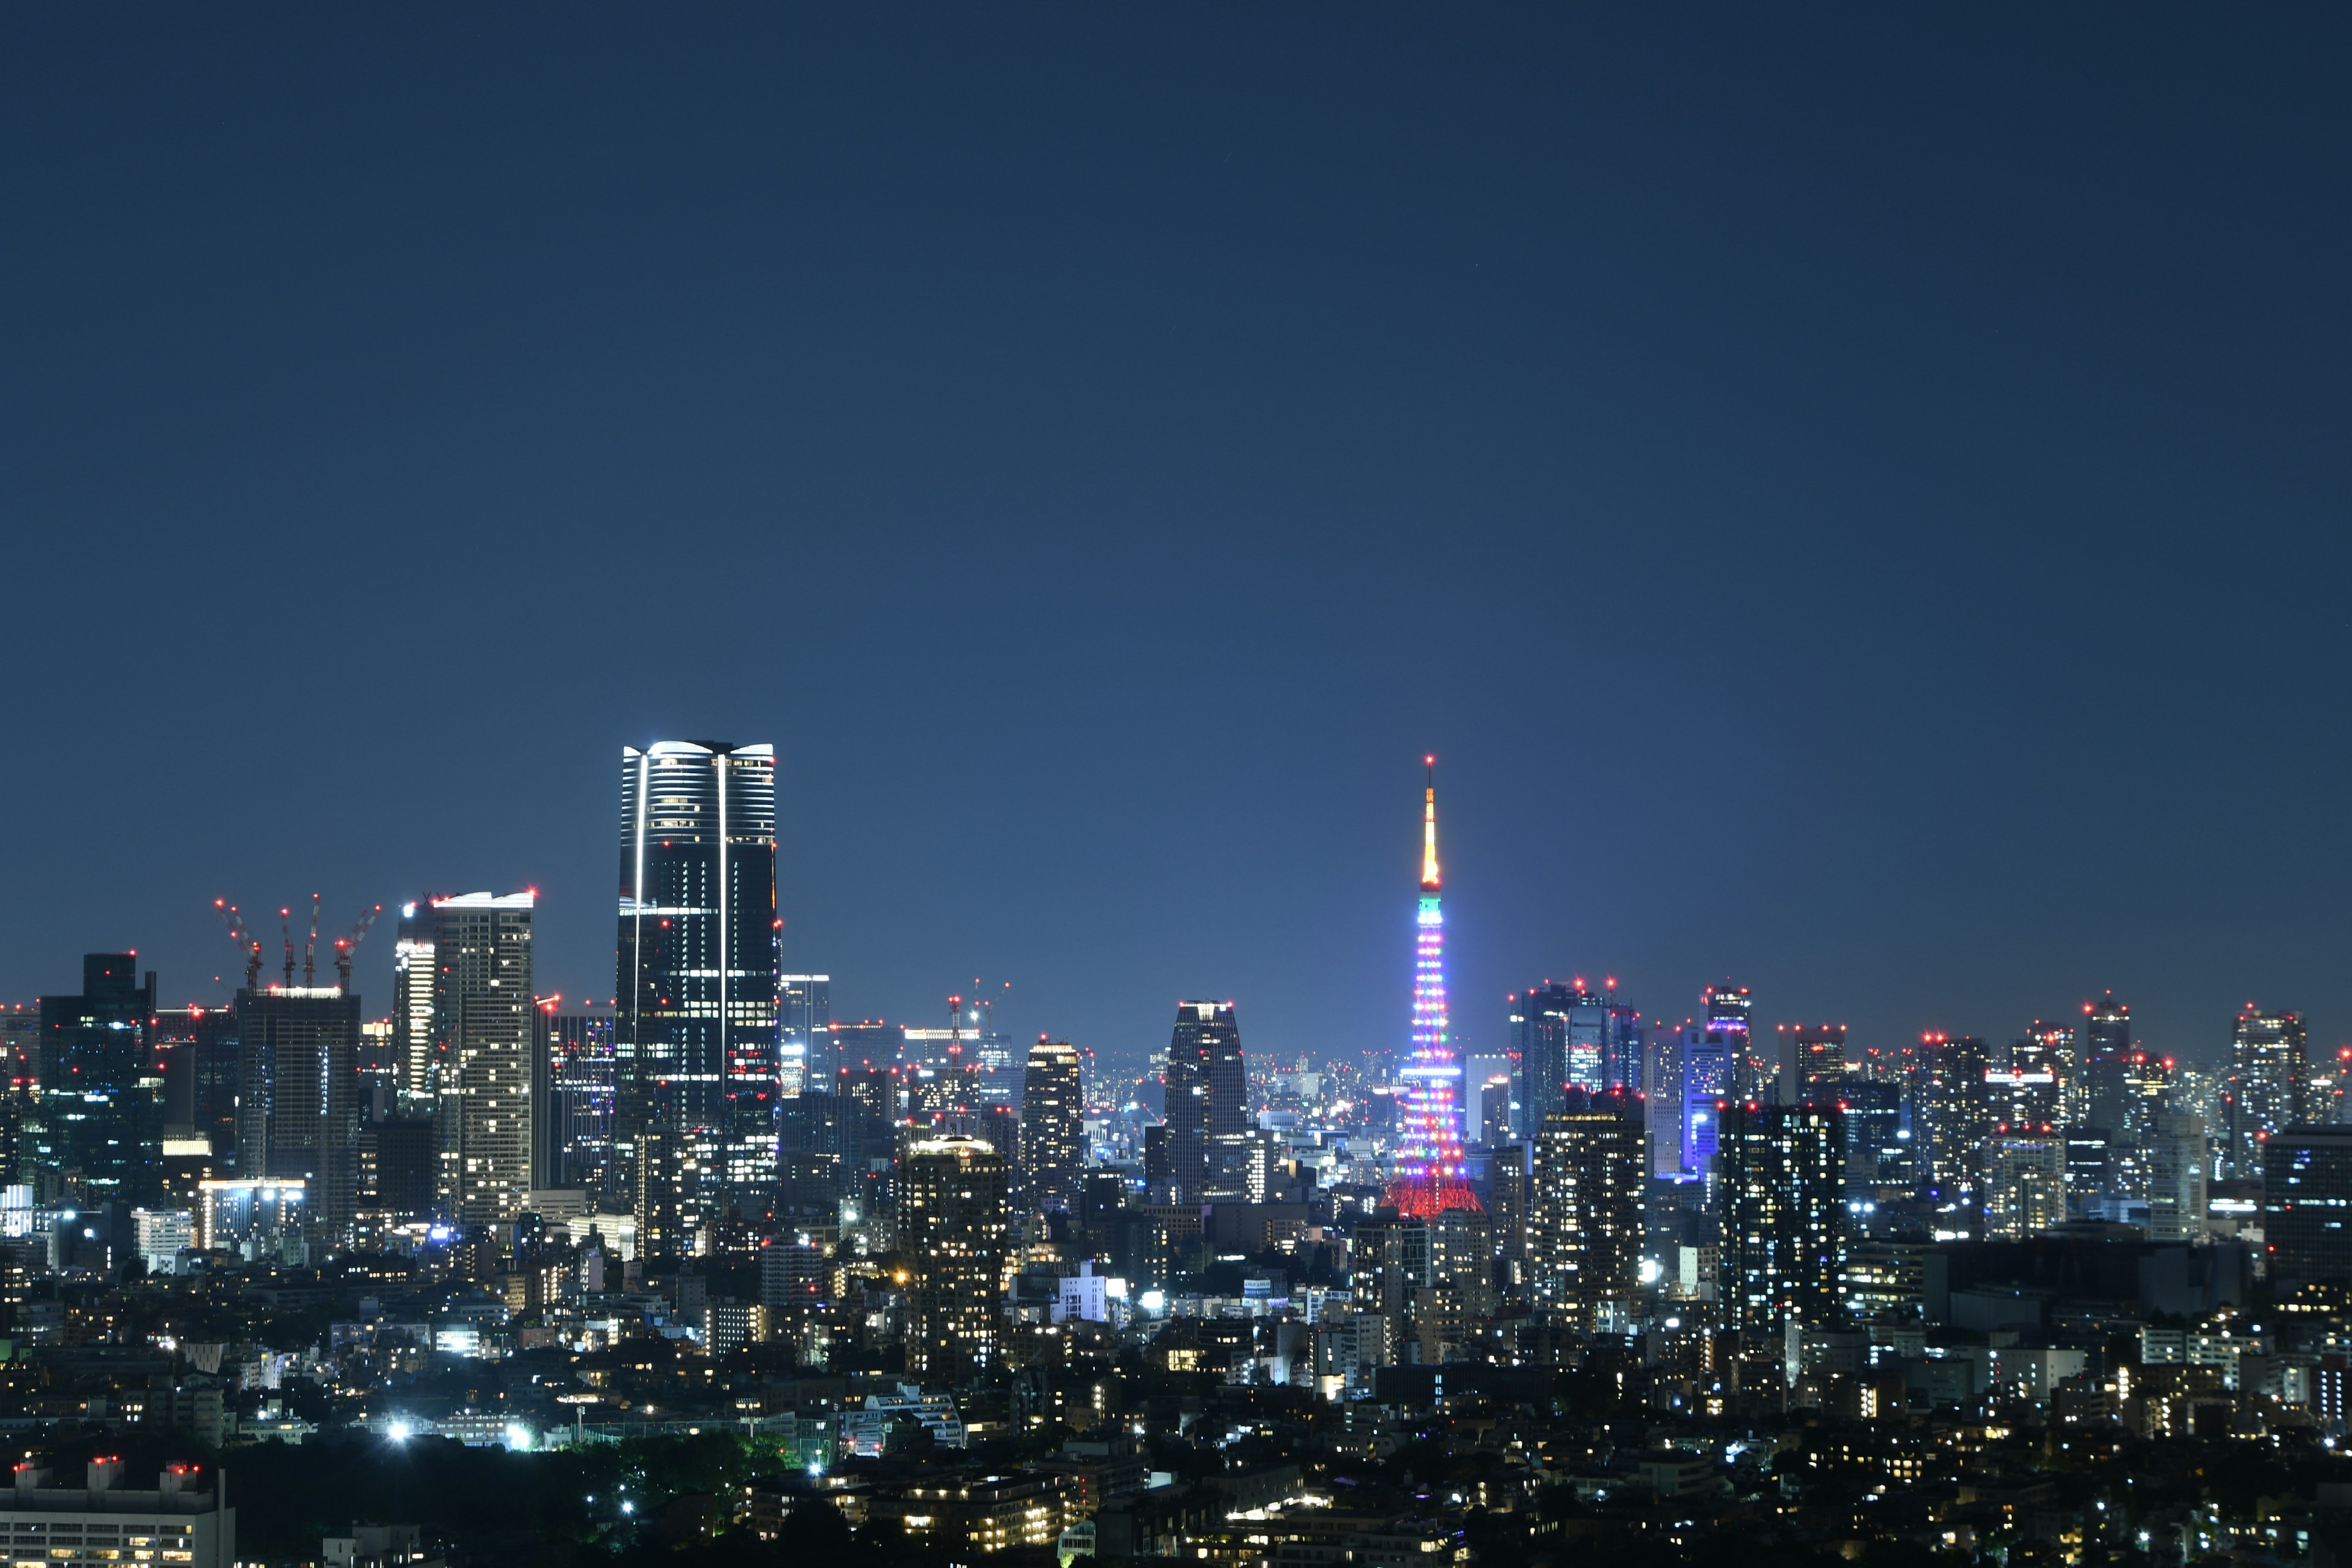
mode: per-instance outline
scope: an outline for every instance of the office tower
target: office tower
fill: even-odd
[[[810,1090],[831,1093],[833,1077],[841,1065],[831,1058],[829,975],[785,974],[780,977],[779,1041],[781,1089],[787,1097]]]
[[[163,1068],[154,1048],[155,984],[152,972],[141,982],[134,953],[94,953],[84,956],[81,994],[39,997],[40,1134],[32,1152],[37,1198],[44,1203],[64,1196],[89,1205],[116,1202],[153,1205],[163,1197]]]
[[[1652,1175],[1667,1180],[1684,1180],[1685,1121],[1683,1114],[1683,1084],[1686,1047],[1695,1030],[1687,1020],[1678,1027],[1661,1025],[1651,1033],[1641,1085],[1647,1115]]]
[[[1916,1183],[1916,1168],[1909,1137],[1903,1125],[1900,1087],[1895,1082],[1853,1079],[1842,1085],[1829,1086],[1844,1109],[1846,1182],[1853,1192],[1891,1197]]]
[[[2069,1125],[2063,1131],[2065,1185],[2069,1197],[2085,1198],[2111,1191],[2112,1150],[2112,1136],[2104,1129],[2084,1125]]]
[[[1696,1178],[1707,1178],[1716,1173],[1719,1143],[1719,1105],[1728,1098],[1736,1066],[1747,1045],[1745,1028],[1724,1027],[1712,1021],[1705,1026],[1685,1026],[1683,1032],[1682,1155],[1684,1174]]]
[[[219,1005],[158,1009],[157,1034],[166,1043],[167,1085],[166,1138],[204,1141],[219,1170],[235,1166],[240,1053],[233,1008]]]
[[[400,1066],[402,1092],[427,1100],[436,1091],[433,1005],[437,979],[434,951],[434,917],[429,900],[404,902],[397,919],[394,956],[394,1048]]]
[[[1978,1191],[1980,1145],[1993,1124],[1987,1087],[1990,1058],[1985,1042],[1977,1037],[1930,1034],[1922,1040],[1929,1055],[1927,1070],[1927,1163],[1928,1183],[1945,1201],[1967,1206],[1974,1203]]]
[[[2271,1132],[2305,1121],[2303,1101],[2308,1073],[2305,1025],[2296,1013],[2267,1013],[2249,1004],[2235,1020],[2230,1073],[2224,1095],[2228,1156],[2236,1173],[2255,1175],[2263,1167],[2260,1146]]]
[[[1473,1053],[1464,1057],[1463,1101],[1463,1125],[1465,1140],[1484,1145],[1493,1141],[1486,1133],[1490,1125],[1498,1123],[1507,1131],[1512,1060],[1507,1054]],[[1496,1100],[1504,1103],[1499,1116],[1495,1108]]]
[[[2352,1047],[2339,1047],[2333,1060],[2325,1059],[2313,1063],[2305,1095],[2305,1125],[2333,1126],[2347,1122],[2347,1096],[2352,1096]]]
[[[2107,991],[2099,1003],[2085,1003],[2080,1036],[2078,1080],[2069,1084],[2066,1100],[2067,1119],[2120,1132],[2124,1128],[2122,1101],[2127,1064],[2133,1053],[2130,1009]]]
[[[1643,1235],[1643,1196],[1646,1187],[1646,1138],[1639,1101],[1623,1093],[1589,1096],[1572,1092],[1565,1108],[1547,1117],[1535,1141],[1528,1262],[1534,1301],[1588,1331],[1622,1319],[1635,1294]]]
[[[336,987],[274,985],[263,990],[241,990],[235,998],[241,1084],[236,1111],[237,1169],[241,1177],[304,1183],[306,1207],[319,1240],[339,1245],[357,1211],[359,1119],[356,1065],[362,1019],[362,1000]]]
[[[1753,1026],[1753,1000],[1748,987],[1730,985],[1729,980],[1706,987],[1702,998],[1702,1015],[1709,1032],[1723,1036],[1727,1099],[1763,1100],[1777,1071],[1777,1062],[1769,1059],[1763,1044],[1756,1039]]]
[[[1180,1001],[1166,1067],[1165,1096],[1170,1186],[1179,1202],[1202,1202],[1209,1184],[1209,1157],[1213,1140],[1249,1131],[1246,1071],[1233,1005],[1229,1003]]]
[[[1421,1357],[1405,1347],[1417,1339],[1417,1310],[1437,1281],[1435,1251],[1429,1220],[1384,1207],[1369,1219],[1359,1222],[1349,1237],[1351,1305],[1357,1314],[1379,1319],[1382,1323],[1383,1363],[1395,1363]]]
[[[623,751],[620,905],[616,975],[616,1159],[627,1165],[643,1128],[660,1123],[697,1144],[719,1145],[725,1196],[749,1208],[763,1205],[775,1177],[778,1025],[781,966],[775,872],[776,823],[773,747],[710,742],[660,742]]]
[[[909,1374],[935,1385],[957,1382],[994,1362],[998,1342],[1003,1265],[1010,1227],[1007,1163],[996,1150],[980,1140],[960,1137],[921,1138],[908,1143],[899,1162],[897,1218],[900,1247],[909,1259],[913,1276],[905,1291],[907,1365]]]
[[[2263,1228],[2271,1275],[2276,1288],[2288,1290],[2310,1283],[2352,1283],[2352,1226],[2346,1225],[2347,1211],[2352,1211],[2352,1126],[2296,1126],[2276,1131],[2263,1143]]]
[[[1078,1055],[1067,1041],[1053,1041],[1042,1037],[1030,1050],[1025,1067],[1019,1124],[1019,1163],[1025,1210],[1075,1210],[1085,1155],[1083,1089]]]
[[[1545,1116],[1559,1109],[1569,1084],[1569,1016],[1581,994],[1580,989],[1548,981],[1509,999],[1510,1054],[1516,1058],[1520,1129],[1538,1127]]]
[[[2170,1104],[2174,1059],[2135,1049],[2127,1058],[2123,1086],[2124,1106],[2120,1128],[2127,1141],[2143,1142],[2157,1129],[2160,1118]]]
[[[437,1205],[444,1216],[465,1226],[504,1227],[521,1211],[533,1182],[532,1083],[535,1011],[531,937],[535,895],[478,892],[433,901],[436,986],[432,1051],[437,1063],[436,1109],[438,1141]]]
[[[880,1020],[828,1023],[824,1030],[828,1041],[824,1051],[834,1074],[890,1068],[898,1063],[903,1046],[903,1028]]]
[[[2064,1060],[2072,1049],[2072,1030],[2054,1030],[2037,1023],[2027,1037],[2011,1041],[2005,1066],[1989,1068],[1985,1077],[1986,1110],[1994,1131],[2036,1134],[2056,1131],[2061,1124]]]
[[[1424,797],[1423,847],[1418,910],[1411,1059],[1401,1070],[1402,1110],[1399,1153],[1383,1203],[1407,1215],[1430,1220],[1444,1210],[1483,1208],[1465,1180],[1459,1108],[1462,1068],[1451,1042],[1445,980],[1433,762]]]
[[[1787,1029],[1788,1040],[1783,1066],[1780,1099],[1782,1103],[1802,1103],[1835,1095],[1846,1076],[1846,1026],[1845,1025],[1797,1026]]]
[[[1498,1273],[1507,1289],[1514,1289],[1524,1281],[1532,1216],[1532,1180],[1529,1146],[1513,1143],[1496,1146],[1489,1153],[1489,1206]]]
[[[614,1103],[614,1015],[607,1009],[557,1011],[551,1004],[541,1013],[545,1037],[545,1091],[534,1120],[544,1186],[583,1190],[594,1197],[618,1201],[622,1196],[613,1165],[612,1136]]]
[[[2065,1146],[2057,1136],[2048,1133],[1997,1133],[1986,1141],[1984,1155],[1985,1181],[1985,1235],[1992,1239],[2021,1239],[2041,1234],[2065,1220]]]
[[[1724,1322],[1729,1329],[1778,1332],[1791,1320],[1809,1325],[1829,1322],[1842,1316],[1842,1255],[1845,1226],[1843,1113],[1833,1105],[1774,1106],[1727,1101],[1719,1140],[1721,1239],[1719,1289]]]
[[[2154,1127],[2144,1141],[2150,1237],[2159,1241],[2202,1243],[2207,1237],[2207,1182],[2209,1146],[2202,1117],[2195,1111],[2167,1111],[2158,1114]]]

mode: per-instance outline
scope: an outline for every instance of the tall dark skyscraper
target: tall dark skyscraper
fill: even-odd
[[[1721,1226],[1720,1300],[1726,1327],[1778,1331],[1790,1318],[1806,1324],[1828,1323],[1841,1316],[1841,1279],[1846,1214],[1843,1187],[1846,1138],[1843,1114],[1835,1105],[1769,1106],[1727,1102],[1719,1142]]]
[[[436,1062],[437,1197],[445,1216],[466,1225],[497,1227],[520,1214],[533,1183],[533,1051],[538,1013],[533,990],[532,926],[535,893],[509,895],[480,892],[437,900],[433,903],[436,975],[433,1030]]]
[[[1760,1100],[1777,1067],[1756,1038],[1753,1026],[1753,999],[1748,986],[1733,986],[1727,979],[1723,984],[1707,985],[1702,996],[1702,1010],[1709,1033],[1721,1036],[1725,1053],[1726,1091],[1731,1098]]]
[[[1199,1201],[1207,1185],[1209,1153],[1214,1139],[1245,1133],[1249,1126],[1246,1070],[1234,1008],[1230,1003],[1180,1001],[1169,1054],[1165,1089],[1171,1185],[1177,1189],[1180,1202]]]
[[[134,952],[86,954],[81,994],[40,997],[39,1131],[28,1141],[41,1202],[69,1194],[86,1203],[153,1201],[162,1192],[162,1143],[164,1122],[164,1068],[154,1047],[155,984],[152,972],[141,982]]]
[[[361,1000],[340,987],[279,986],[238,992],[235,1003],[241,1079],[236,1113],[239,1175],[305,1182],[307,1210],[329,1242],[339,1242],[354,1215],[358,1192],[359,1121],[357,1063],[362,1016]]]
[[[1076,1210],[1085,1152],[1081,1072],[1077,1054],[1067,1042],[1040,1038],[1029,1052],[1025,1066],[1019,1126],[1019,1172],[1024,1206],[1032,1211],[1042,1209]]]
[[[1928,1053],[1926,1159],[1928,1181],[1947,1204],[1973,1205],[1979,1190],[1981,1144],[1994,1122],[1987,1078],[1991,1067],[1990,1049],[1980,1037],[1932,1034],[1922,1041]]]
[[[1575,1090],[1589,1094],[1617,1089],[1641,1090],[1644,1033],[1639,1012],[1615,1001],[1612,980],[1595,994],[1580,978],[1570,985],[1548,980],[1511,998],[1511,1053],[1517,1063],[1521,1117],[1529,1134]]]
[[[656,1124],[718,1150],[715,1179],[722,1198],[750,1209],[767,1201],[777,1176],[776,1107],[782,1088],[778,1033],[781,963],[775,868],[776,824],[773,747],[715,742],[662,742],[623,751],[617,985],[615,1156],[627,1167],[642,1129]]]
[[[543,1186],[583,1189],[596,1202],[618,1201],[619,1192],[612,1168],[612,1134],[614,1106],[614,1016],[606,1010],[560,1011],[552,1004],[540,1012],[544,1043],[534,1049],[535,1063],[543,1076],[533,1125]]]
[[[2126,1081],[2133,1054],[2129,1005],[2117,1002],[2110,990],[2098,1004],[2085,1004],[2081,1040],[2079,1081],[2068,1089],[2069,1120],[2119,1134],[2126,1127]]]
[[[1567,1107],[1548,1116],[1535,1138],[1528,1262],[1535,1300],[1591,1332],[1613,1310],[1630,1306],[1638,1290],[1638,1268],[1643,1241],[1643,1199],[1648,1178],[1646,1142],[1640,1101],[1626,1094],[1589,1095],[1573,1092]]]
[[[2308,1076],[2306,1028],[2301,1015],[2292,1012],[2271,1014],[2250,1004],[2236,1018],[2225,1103],[2229,1156],[2237,1173],[2254,1176],[2263,1171],[2261,1145],[2270,1133],[2304,1121],[2304,1100]]]
[[[785,974],[781,976],[779,1024],[781,1091],[786,1098],[803,1092],[832,1093],[832,1079],[838,1068],[824,1047],[830,1043],[830,979],[826,974]]]

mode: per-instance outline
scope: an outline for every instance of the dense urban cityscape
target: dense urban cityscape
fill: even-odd
[[[321,941],[318,906],[262,920],[217,905],[244,974],[229,1006],[173,1006],[132,951],[89,954],[79,989],[6,1009],[0,1419],[23,1451],[5,1526],[26,1563],[399,1565],[513,1556],[835,1552],[1306,1565],[1572,1562],[1594,1552],[2036,1563],[2333,1561],[2352,1475],[2339,1460],[2352,1340],[2352,1050],[2314,1053],[2301,1016],[2247,1005],[2214,1071],[2147,1051],[2112,993],[2016,1035],[1854,1042],[1840,1024],[1783,1024],[1734,979],[1704,984],[1687,1018],[1644,1015],[1611,979],[1542,979],[1468,1028],[1449,999],[1434,758],[1423,789],[1412,927],[1412,1017],[1362,1059],[1265,1061],[1245,1049],[1246,999],[1183,999],[1149,1074],[1097,1070],[1086,1041],[1007,1039],[983,991],[949,996],[938,1026],[835,1016],[830,975],[784,970],[772,747],[668,740],[622,752],[615,998],[588,1006],[534,991],[531,891],[414,894]],[[382,914],[394,953],[388,1012],[353,992],[352,961]]]

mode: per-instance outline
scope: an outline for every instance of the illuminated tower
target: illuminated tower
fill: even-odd
[[[1402,1214],[1429,1219],[1452,1209],[1479,1210],[1479,1202],[1464,1179],[1464,1157],[1458,1108],[1461,1066],[1451,1045],[1444,976],[1439,865],[1437,858],[1433,756],[1424,805],[1424,848],[1418,912],[1412,1060],[1399,1074],[1403,1082],[1403,1142],[1385,1202]]]

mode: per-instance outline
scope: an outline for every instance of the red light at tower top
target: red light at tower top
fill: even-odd
[[[1432,771],[1425,789],[1423,864],[1418,909],[1412,1060],[1402,1072],[1404,1138],[1394,1176],[1384,1195],[1386,1204],[1403,1215],[1430,1219],[1448,1210],[1477,1210],[1482,1206],[1464,1178],[1465,1160],[1459,1120],[1460,1064],[1452,1047],[1444,966],[1443,921],[1436,840],[1433,755],[1424,761]]]

